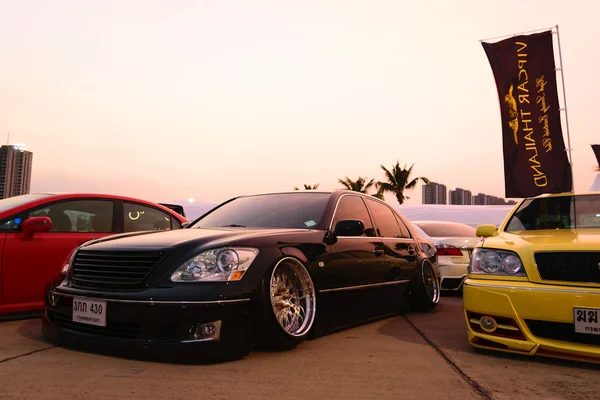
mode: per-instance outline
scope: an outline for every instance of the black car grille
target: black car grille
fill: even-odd
[[[535,254],[535,259],[540,276],[543,280],[549,280],[570,282],[593,283],[600,283],[600,252],[541,252]]]
[[[574,324],[534,320],[525,320],[526,323],[532,334],[538,337],[543,338],[574,343],[596,346],[600,346],[600,335],[587,334],[575,332]]]
[[[76,255],[71,268],[70,278],[73,283],[80,286],[102,288],[113,288],[122,289],[139,287],[150,272],[161,260],[166,255],[166,251],[98,251],[80,250]]]

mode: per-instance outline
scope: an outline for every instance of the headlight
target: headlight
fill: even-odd
[[[72,265],[74,258],[75,255],[77,251],[81,246],[77,246],[79,247],[74,248],[68,255],[63,262],[63,266],[61,270],[60,274],[64,276],[67,276],[68,272]]]
[[[171,281],[176,282],[226,281],[235,281],[240,280],[258,254],[258,249],[251,248],[231,247],[224,247],[203,252],[181,265],[171,276]]]
[[[68,255],[63,262],[63,266],[60,273],[62,275],[67,276],[68,272],[70,269],[73,263],[76,252],[81,248],[88,245],[93,243],[94,242],[99,240],[97,239],[93,239],[83,243],[72,250]]]
[[[526,272],[518,255],[514,252],[492,249],[474,248],[468,270],[470,274],[494,275],[505,276],[526,276]]]

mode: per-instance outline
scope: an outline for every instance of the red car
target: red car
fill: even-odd
[[[89,240],[114,234],[138,231],[179,229],[189,223],[187,219],[171,209],[155,203],[139,199],[113,195],[78,193],[63,194],[43,193],[17,196],[0,200],[0,318],[5,319],[17,314],[29,313],[36,314],[43,310],[43,297],[46,284],[59,274],[68,255],[79,245]]]

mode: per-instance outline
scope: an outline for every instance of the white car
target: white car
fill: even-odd
[[[472,251],[479,239],[476,235],[476,229],[468,225],[460,223],[443,221],[411,221],[424,235],[434,242],[437,251],[438,265],[440,277],[440,286],[443,291],[460,291],[467,274],[467,270]]]

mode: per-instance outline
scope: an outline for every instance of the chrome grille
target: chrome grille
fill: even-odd
[[[73,283],[80,286],[104,288],[127,288],[139,286],[150,272],[160,261],[165,255],[166,251],[100,251],[80,250],[76,255],[71,270],[70,276]]]
[[[545,280],[587,283],[600,283],[600,252],[596,251],[585,252],[543,252],[535,253],[535,259],[540,277]]]

